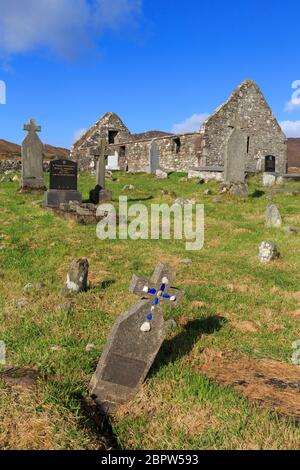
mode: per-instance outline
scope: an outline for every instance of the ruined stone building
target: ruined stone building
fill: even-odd
[[[93,158],[90,153],[91,148],[95,148],[101,138],[105,138],[110,150],[109,167],[113,169],[119,168],[131,172],[144,172],[155,173],[158,168],[167,171],[182,171],[187,172],[192,169],[200,169],[213,173],[224,173],[228,164],[228,142],[231,135],[236,129],[243,136],[242,143],[238,148],[237,159],[241,160],[247,174],[252,174],[267,171],[272,172],[283,173],[287,172],[287,140],[271,110],[258,86],[252,81],[245,81],[237,88],[226,102],[220,107],[203,124],[198,132],[178,135],[156,131],[152,131],[139,134],[131,134],[119,117],[113,113],[107,113],[74,144],[71,150],[71,157],[77,161],[81,170],[88,171],[93,165]]]

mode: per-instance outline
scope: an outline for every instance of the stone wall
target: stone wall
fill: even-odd
[[[236,89],[226,103],[221,106],[203,125],[197,134],[171,135],[156,131],[152,131],[142,134],[131,134],[118,116],[113,113],[107,113],[71,148],[71,159],[77,161],[81,171],[87,171],[91,169],[90,165],[94,158],[90,156],[90,148],[98,146],[100,138],[105,138],[109,145],[109,131],[116,131],[114,145],[110,145],[111,155],[118,154],[120,168],[132,172],[150,172],[150,149],[152,142],[156,142],[159,148],[159,167],[166,171],[182,171],[187,172],[194,167],[226,167],[226,157],[228,140],[234,128],[239,129],[244,133],[246,150],[241,153],[245,154],[245,169],[247,173],[265,172],[265,157],[270,156],[275,157],[277,173],[286,173],[287,167],[287,143],[286,138],[258,86],[253,81],[245,81]]]
[[[154,140],[158,144],[160,156],[159,161],[159,167],[165,171],[185,171],[192,166],[198,165],[200,147],[199,142],[200,138],[199,134],[186,134],[179,136],[169,136],[148,140],[142,140],[134,142],[120,142],[122,150],[118,150],[119,154],[125,150],[125,158],[127,162],[129,172],[150,172],[150,150],[151,144]],[[119,162],[122,169],[122,162]]]
[[[12,171],[16,172],[21,171],[21,160],[17,160],[15,159],[13,160],[7,159],[3,160],[0,160],[0,173],[4,173],[7,171]]]
[[[264,171],[265,161],[265,156],[276,156],[276,172],[285,173],[287,165],[287,145],[286,138],[264,97],[256,84],[251,81],[245,81],[234,92],[226,103],[219,108],[204,124],[200,131],[203,137],[203,164],[206,166],[224,166],[225,160],[226,145],[233,128],[237,127],[241,128],[248,138],[248,145],[246,161],[246,172],[253,173]]]

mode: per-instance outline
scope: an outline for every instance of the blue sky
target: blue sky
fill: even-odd
[[[204,117],[222,103],[242,80],[252,78],[258,83],[287,134],[291,136],[300,136],[300,99],[291,100],[293,93],[300,98],[299,39],[300,8],[297,0],[205,0],[41,0],[0,0],[0,79],[6,83],[6,105],[0,104],[0,138],[20,143],[24,135],[23,124],[33,116],[42,127],[41,137],[44,142],[60,146],[71,146],[75,136],[98,120],[106,111],[116,111],[133,133],[148,130],[185,131],[197,129]]]

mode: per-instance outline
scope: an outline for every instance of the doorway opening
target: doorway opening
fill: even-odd
[[[266,156],[265,159],[265,172],[275,173],[276,169],[276,157],[272,156]]]

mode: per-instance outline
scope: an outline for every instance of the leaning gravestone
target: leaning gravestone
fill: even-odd
[[[29,132],[28,134],[22,143],[22,169],[21,190],[25,191],[36,190],[45,190],[43,167],[43,144],[36,133],[41,131],[41,127],[36,125],[34,119],[31,119],[28,125],[24,125],[24,130]]]
[[[142,297],[140,302],[119,317],[112,330],[110,336],[90,385],[91,395],[103,412],[107,413],[112,410],[118,405],[128,402],[136,394],[146,378],[148,373],[165,338],[165,324],[162,313],[162,308],[165,304],[178,305],[183,295],[181,291],[172,287],[176,271],[165,265],[159,264],[150,280],[146,278],[133,277],[129,291]]]
[[[82,197],[81,193],[77,191],[77,163],[66,159],[57,159],[50,162],[49,173],[50,171],[50,189],[45,194],[45,205],[48,207],[59,207],[63,203],[67,203],[71,201],[75,201],[82,202]]]
[[[247,144],[247,136],[240,128],[234,128],[229,137],[225,151],[225,167],[224,178],[225,182],[236,183],[243,183],[245,180],[246,160]]]

